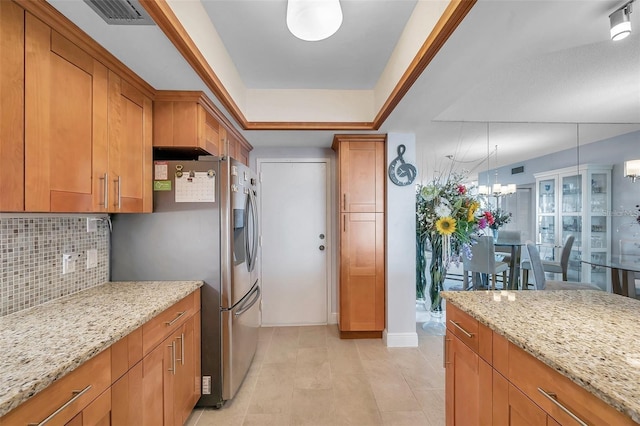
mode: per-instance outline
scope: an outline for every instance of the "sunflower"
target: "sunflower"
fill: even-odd
[[[473,222],[475,218],[475,214],[480,205],[478,202],[472,202],[468,209],[467,220],[469,222]]]
[[[439,233],[443,235],[450,235],[454,233],[456,229],[456,220],[449,216],[438,219],[436,222],[436,228]]]

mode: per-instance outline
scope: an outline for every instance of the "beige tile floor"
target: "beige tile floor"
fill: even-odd
[[[262,328],[256,356],[249,372],[236,397],[221,409],[195,409],[187,422],[188,426],[233,425],[286,426],[309,425],[402,425],[417,426],[444,425],[444,370],[442,366],[442,338],[423,330],[417,322],[419,348],[387,348],[380,339],[340,340],[336,325],[322,326]]]

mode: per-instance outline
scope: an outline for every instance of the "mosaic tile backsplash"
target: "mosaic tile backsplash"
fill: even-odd
[[[96,220],[97,232],[87,232],[87,218],[78,216],[60,217],[25,217],[0,218],[0,316],[8,315],[106,282],[109,278],[109,228],[106,220]],[[75,271],[62,275],[62,259],[64,253],[75,253],[79,255],[75,263]],[[97,249],[97,267],[86,269],[87,253],[88,249]]]

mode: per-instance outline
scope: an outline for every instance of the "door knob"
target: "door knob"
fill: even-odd
[[[325,250],[325,246],[324,245],[320,245],[319,248],[322,252],[323,251]]]

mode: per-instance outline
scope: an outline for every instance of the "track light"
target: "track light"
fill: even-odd
[[[621,7],[609,15],[610,23],[610,29],[611,39],[615,41],[625,39],[631,32],[631,27],[630,16],[628,15],[632,12],[631,3],[635,0],[632,0]]]

